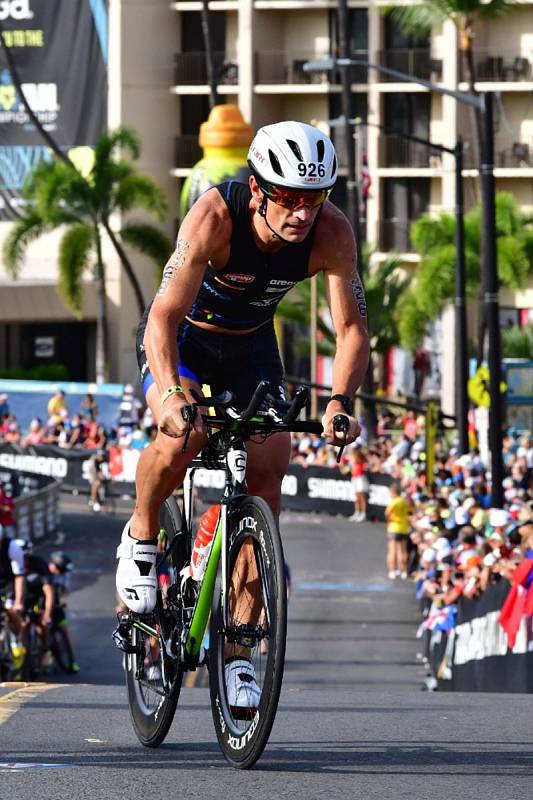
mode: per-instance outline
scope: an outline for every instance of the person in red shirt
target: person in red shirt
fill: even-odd
[[[0,524],[4,529],[6,535],[11,537],[16,535],[16,529],[15,506],[14,499],[6,493],[4,485],[0,482]]]
[[[368,490],[369,486],[366,474],[366,456],[360,448],[356,448],[354,452],[351,468],[352,482],[355,498],[354,496],[355,508],[354,513],[349,520],[360,522],[366,520]]]

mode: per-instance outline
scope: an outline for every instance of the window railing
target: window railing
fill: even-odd
[[[533,80],[533,53],[526,55],[517,54],[516,50],[487,51],[474,51],[475,77],[477,81],[510,82],[529,81]],[[469,75],[464,58],[459,58],[459,74],[461,82],[469,80]]]
[[[438,168],[442,166],[442,160],[441,153],[436,149],[424,144],[410,141],[396,134],[382,134],[379,138],[379,164],[383,167],[402,167],[427,168],[431,167]]]
[[[303,84],[340,83],[340,77],[337,70],[326,70],[322,72],[304,72],[303,65],[309,60],[320,60],[321,56],[311,51],[299,51],[295,53],[289,53],[285,51],[259,51],[254,54],[254,72],[256,84]],[[350,72],[351,83],[367,83],[367,69],[360,67],[351,67]],[[367,59],[368,55],[366,51],[354,51],[353,58]]]
[[[174,79],[176,85],[207,85],[207,70],[205,52],[200,52],[175,53],[175,70]],[[236,61],[231,59],[223,52],[213,52],[215,75],[218,85],[238,85],[238,65]]]
[[[378,56],[379,60],[379,64],[390,69],[393,69],[411,76],[433,81],[440,81],[442,78],[442,61],[432,57],[428,48],[415,48],[403,49],[399,48],[397,49],[388,49],[380,51]],[[378,80],[388,82],[401,82],[400,79],[391,77],[382,74]]]

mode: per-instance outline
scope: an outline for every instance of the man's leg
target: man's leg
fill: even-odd
[[[150,613],[155,605],[157,585],[157,578],[155,569],[160,508],[164,501],[182,481],[188,465],[204,444],[206,437],[191,430],[186,452],[182,452],[184,437],[172,438],[158,430],[156,440],[142,452],[136,474],[136,503],[133,516],[125,526],[117,553],[119,560],[116,578],[117,590],[121,599],[129,609],[137,613]],[[154,383],[148,390],[147,400],[157,424],[161,407],[156,387]],[[183,380],[184,389],[188,388]]]

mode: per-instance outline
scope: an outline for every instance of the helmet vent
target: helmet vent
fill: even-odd
[[[303,157],[299,146],[297,142],[293,140],[287,139],[287,143],[290,148],[294,154],[298,161],[303,162]]]
[[[335,175],[337,168],[337,160],[336,156],[334,156],[333,161],[331,173],[331,176]]]
[[[324,157],[325,150],[325,146],[324,141],[320,139],[317,143],[317,151],[318,161],[319,163],[323,161]]]
[[[268,151],[270,161],[272,168],[276,173],[282,177],[285,177],[282,169],[279,160],[273,151],[270,148]]]

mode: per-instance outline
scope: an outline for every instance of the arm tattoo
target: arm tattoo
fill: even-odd
[[[359,310],[360,315],[363,317],[367,317],[367,310],[364,289],[356,267],[355,259],[352,260],[352,271],[350,279],[350,283],[353,295]]]
[[[158,292],[159,295],[164,294],[170,281],[173,276],[182,266],[184,262],[190,246],[189,241],[182,239],[178,239],[175,250],[165,266],[163,272],[162,280]]]

